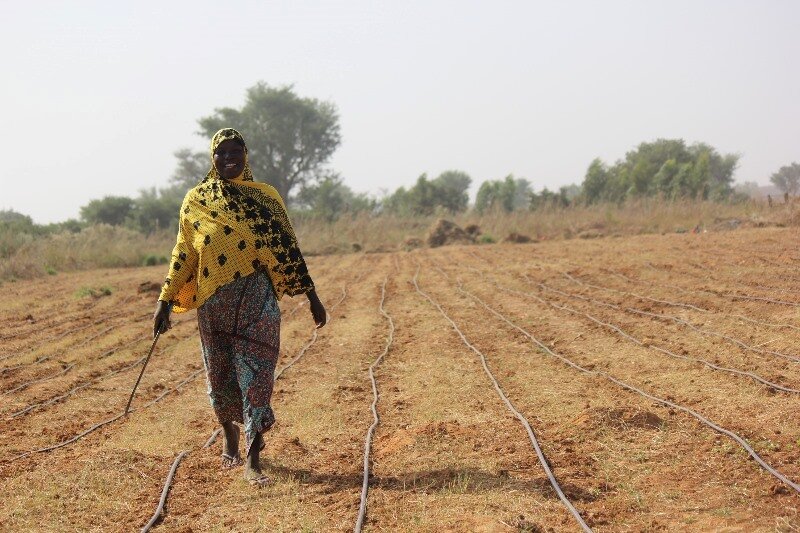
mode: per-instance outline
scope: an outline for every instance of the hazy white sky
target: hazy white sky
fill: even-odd
[[[373,192],[412,184],[423,171],[432,177],[451,167],[469,172],[476,184],[510,174],[531,179],[536,189],[579,183],[594,156],[612,162],[640,142],[665,137],[707,142],[723,151],[743,154],[736,181],[768,182],[769,175],[783,164],[800,160],[800,40],[797,35],[799,1],[530,1],[299,1],[210,2],[206,1],[1,1],[0,144],[4,150],[0,206],[31,215],[38,223],[76,217],[82,204],[105,195],[136,195],[139,189],[165,184],[174,167],[173,151],[184,146],[204,150],[208,141],[196,135],[196,120],[218,107],[242,105],[245,89],[260,80],[273,85],[293,84],[299,94],[332,101],[340,111],[343,142],[331,162],[354,190]]]

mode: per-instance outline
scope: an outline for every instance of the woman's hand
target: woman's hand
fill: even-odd
[[[322,303],[314,290],[310,290],[307,294],[310,306],[310,310],[317,329],[324,327],[327,321],[327,315],[324,307]]]
[[[154,338],[158,333],[162,333],[171,328],[170,316],[170,307],[168,302],[158,300],[153,319],[153,334]]]

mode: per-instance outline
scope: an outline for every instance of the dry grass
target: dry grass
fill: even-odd
[[[301,247],[307,256],[358,251],[376,252],[397,250],[407,238],[425,239],[430,226],[440,217],[450,218],[462,226],[477,224],[482,232],[479,243],[499,242],[513,232],[541,240],[618,236],[651,233],[670,233],[690,231],[696,227],[712,230],[723,230],[737,227],[775,225],[783,226],[800,224],[800,213],[796,204],[778,205],[769,209],[765,203],[751,202],[730,204],[681,200],[675,202],[646,198],[621,205],[611,204],[544,209],[536,211],[494,212],[481,215],[471,212],[450,217],[444,214],[413,218],[390,215],[375,216],[366,214],[343,217],[332,223],[321,219],[297,217],[294,221]],[[125,228],[106,226],[95,226],[76,233],[65,233],[41,237],[0,232],[0,280],[25,279],[61,272],[98,268],[119,268],[166,262],[174,243],[174,232],[164,231],[148,236]]]
[[[20,243],[14,252],[0,260],[0,280],[27,279],[62,272],[100,268],[116,268],[142,265],[149,255],[168,257],[174,245],[175,237],[172,232],[164,231],[148,236],[126,228],[99,225],[87,228],[78,233],[67,232],[35,238],[26,235],[18,237]],[[0,237],[11,240],[12,236],[4,235]]]
[[[478,224],[483,234],[479,242],[499,242],[512,233],[519,233],[538,240],[567,239],[577,237],[620,236],[653,233],[670,233],[691,231],[696,227],[711,230],[723,230],[741,226],[797,225],[800,221],[797,205],[778,205],[770,209],[764,203],[752,202],[730,204],[684,200],[668,201],[645,199],[628,202],[622,205],[608,204],[542,209],[537,211],[493,212],[480,215],[473,212],[451,216],[443,214],[416,218],[360,215],[355,217],[345,217],[333,223],[310,219],[297,221],[298,238],[307,254],[341,253],[353,251],[355,245],[368,252],[397,250],[405,239],[412,237],[425,240],[428,230],[439,217],[450,218],[463,227],[470,224]]]

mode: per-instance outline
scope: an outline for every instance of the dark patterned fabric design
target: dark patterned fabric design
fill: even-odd
[[[208,392],[212,406],[220,423],[232,421],[242,423],[245,429],[247,454],[257,434],[270,428],[276,420],[270,404],[273,389],[274,375],[279,353],[280,331],[280,311],[268,276],[262,269],[248,276],[243,277],[221,288],[198,309],[198,318],[204,363],[207,373]]]

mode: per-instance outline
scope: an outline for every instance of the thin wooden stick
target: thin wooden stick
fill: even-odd
[[[125,408],[123,416],[127,416],[134,396],[144,372],[158,340],[160,336],[161,332],[159,330],[156,334],[147,356],[145,360],[141,371],[137,379]]]

